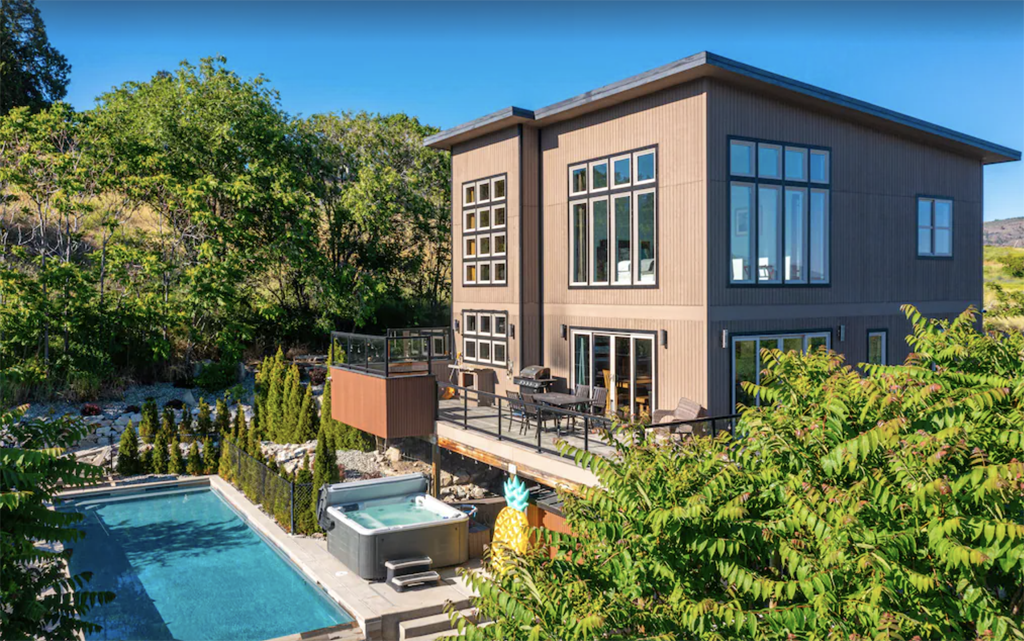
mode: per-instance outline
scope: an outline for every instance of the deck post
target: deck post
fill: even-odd
[[[441,457],[438,437],[435,428],[435,433],[429,439],[431,445],[432,467],[432,496],[440,500],[441,480]]]
[[[294,482],[289,482],[290,510],[290,534],[295,535],[295,524],[294,501]]]

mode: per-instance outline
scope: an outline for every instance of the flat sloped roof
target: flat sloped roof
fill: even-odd
[[[719,78],[802,106],[866,124],[873,127],[978,158],[985,164],[1020,160],[1022,152],[907,115],[729,59],[710,52],[702,52],[536,110],[510,107],[441,132],[427,138],[423,144],[434,148],[450,150],[454,145],[515,124],[527,123],[542,127],[607,107],[672,86],[705,77]]]

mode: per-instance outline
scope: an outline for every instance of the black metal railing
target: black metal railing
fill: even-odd
[[[613,428],[614,419],[607,416],[514,399],[496,394],[439,381],[439,398],[436,418],[456,425],[464,429],[490,434],[500,440],[506,440],[535,449],[539,452],[565,456],[553,445],[558,440],[563,440],[587,452],[594,452],[600,455],[610,453],[615,435]],[[639,423],[641,439],[661,431],[671,439],[681,439],[693,435],[708,435],[716,437],[725,430],[734,435],[739,414],[733,414],[651,424]],[[443,397],[445,388],[455,390],[455,395],[445,401]]]
[[[556,407],[548,404],[529,402],[439,381],[440,397],[445,389],[455,390],[456,398],[438,401],[437,419],[453,423],[465,429],[491,434],[499,440],[505,440],[536,449],[539,453],[547,453],[559,456],[564,456],[554,445],[557,440],[564,440],[587,452],[611,445],[613,420],[606,416]],[[527,436],[531,429],[535,432],[532,436]]]
[[[330,365],[387,377],[393,375],[423,374],[430,373],[434,361],[451,360],[451,342],[450,331],[446,328],[425,328],[421,330],[405,329],[391,330],[384,336],[342,332],[331,332],[331,339],[333,346],[334,360]]]

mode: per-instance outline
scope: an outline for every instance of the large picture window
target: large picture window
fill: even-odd
[[[604,287],[609,286],[657,286],[657,152],[653,147],[641,150],[574,164],[569,167],[569,281],[572,286]]]
[[[468,362],[502,366],[507,365],[508,342],[508,321],[506,312],[479,310],[469,310],[463,312],[463,359]]]
[[[609,414],[629,418],[651,417],[651,407],[656,407],[655,398],[654,335],[650,333],[621,332],[579,329],[572,329],[571,334],[572,384],[599,387],[609,390],[606,409]]]
[[[919,197],[917,203],[918,255],[924,257],[952,257],[952,241],[953,207],[953,200],[927,197]]]
[[[502,286],[507,284],[507,232],[506,174],[465,182],[463,186],[462,234],[463,238],[463,286]]]
[[[784,352],[793,351],[805,352],[823,347],[830,348],[830,334],[826,332],[778,334],[753,336],[733,336],[732,341],[733,365],[733,405],[740,403],[747,406],[755,406],[760,404],[760,398],[752,395],[743,388],[742,382],[760,383],[763,368],[761,353],[762,349],[777,349]]]
[[[766,285],[824,285],[829,283],[830,150],[803,145],[734,139],[729,140],[729,207],[730,253],[729,276],[731,284]]]

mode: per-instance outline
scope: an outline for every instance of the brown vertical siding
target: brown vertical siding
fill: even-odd
[[[522,131],[522,202],[520,207],[522,232],[519,253],[522,266],[522,285],[520,295],[520,316],[516,330],[529,330],[516,333],[520,343],[519,367],[541,363],[541,336],[539,331],[542,258],[540,252],[540,158],[539,145],[540,131],[525,127]]]
[[[398,438],[431,435],[434,428],[434,410],[437,392],[434,376],[404,376],[387,378],[360,373],[336,367],[331,367],[332,402],[330,410],[333,418],[362,431],[384,438]]]

